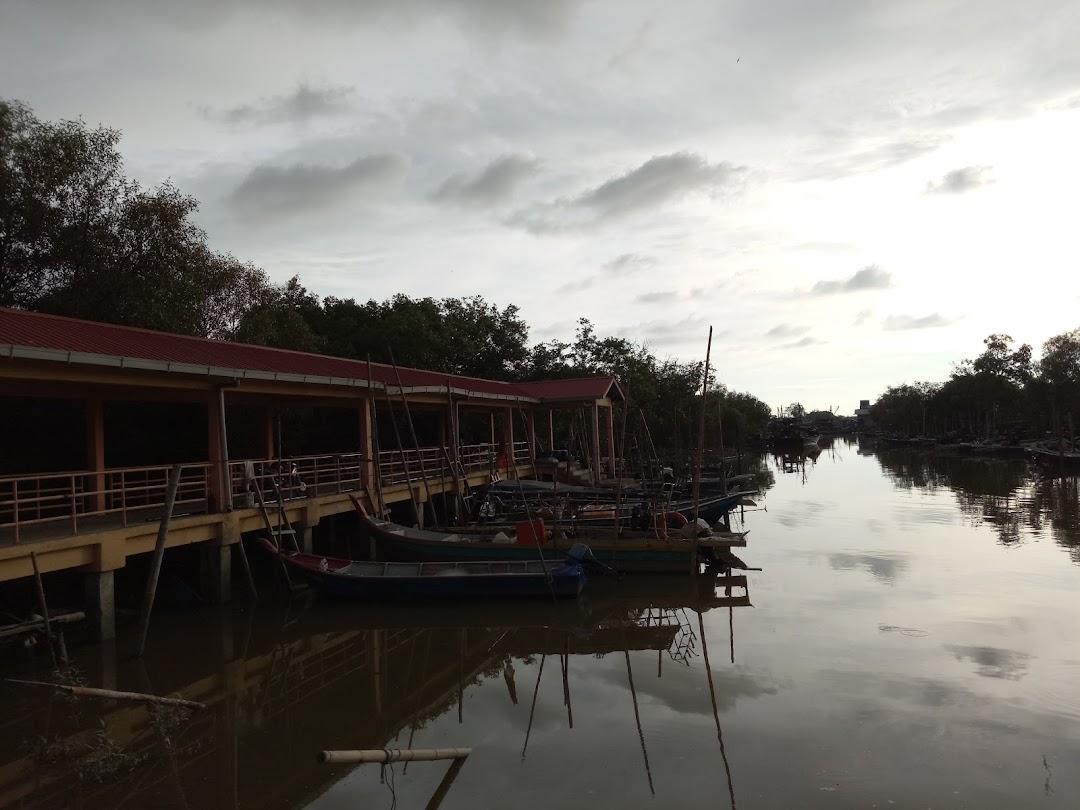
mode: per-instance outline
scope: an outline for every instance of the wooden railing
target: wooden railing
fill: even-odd
[[[37,536],[75,535],[81,532],[126,526],[134,522],[161,519],[171,466],[144,466],[91,471],[79,471],[0,477],[0,541],[20,543],[33,531]],[[234,460],[229,463],[229,488],[234,509],[252,508],[256,503],[252,483],[259,485],[267,502],[275,499],[273,481],[279,482],[283,499],[290,500],[361,490],[366,482],[368,461],[359,452],[298,457],[281,460]],[[456,476],[491,472],[497,461],[497,448],[489,444],[464,445],[458,449],[459,466],[451,463],[452,453],[439,447],[380,452],[378,462],[384,487],[421,481],[421,461],[429,479],[447,481]],[[208,462],[183,464],[173,515],[202,514],[227,508],[215,491],[223,468]],[[527,442],[514,444],[514,461],[521,465],[530,461]],[[49,527],[38,533],[37,527]]]
[[[0,477],[0,528],[12,527],[14,543],[20,543],[27,531],[39,526],[48,526],[55,531],[73,535],[96,518],[108,518],[110,523],[125,526],[134,521],[153,519],[164,507],[170,466],[112,468],[98,473],[83,471]],[[208,510],[210,467],[208,463],[184,464],[174,507],[174,514],[204,513]]]

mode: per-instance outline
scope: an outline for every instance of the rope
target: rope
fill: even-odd
[[[395,781],[394,764],[390,762],[391,752],[389,749],[383,749],[383,752],[386,757],[386,762],[380,766],[380,782],[386,784],[391,796],[391,810],[396,810],[396,792]],[[389,773],[389,779],[385,778],[387,770]]]

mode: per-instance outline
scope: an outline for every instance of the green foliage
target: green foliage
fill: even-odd
[[[985,351],[973,360],[965,359],[956,364],[950,378],[941,384],[927,382],[889,387],[873,406],[873,419],[883,430],[904,434],[957,434],[965,438],[992,436],[1003,432],[1039,434],[1049,430],[1060,432],[1071,416],[1076,421],[1075,411],[1080,400],[1080,333],[1079,329],[1052,338],[1044,344],[1041,358],[1035,363],[1031,346],[1024,344],[1014,351],[1009,348],[1014,338],[1003,334],[993,334],[984,339]]]

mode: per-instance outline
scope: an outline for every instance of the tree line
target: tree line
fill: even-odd
[[[603,374],[615,376],[630,393],[634,414],[648,424],[654,445],[676,453],[691,446],[700,407],[703,364],[657,357],[645,344],[618,337],[597,335],[591,322],[580,319],[573,341],[554,340],[530,344],[528,327],[516,306],[497,307],[480,296],[441,299],[398,295],[383,301],[317,296],[295,276],[283,284],[274,284],[263,270],[228,253],[212,250],[206,232],[192,221],[199,203],[168,182],[148,189],[125,176],[118,131],[104,126],[90,128],[82,121],[40,121],[25,103],[0,100],[0,306],[10,307],[188,335],[385,362],[454,374],[504,380],[555,379]],[[710,378],[709,433],[715,441],[723,407],[724,438],[729,446],[761,434],[770,415],[768,406],[749,393],[732,392]]]
[[[909,436],[952,437],[965,440],[998,437],[1013,441],[1046,436],[1067,437],[1080,427],[1080,332],[1079,328],[1052,337],[1043,344],[1040,356],[1034,360],[1032,347],[1026,343],[1013,350],[1014,338],[1004,334],[992,334],[984,340],[984,351],[974,359],[965,359],[956,364],[948,380],[940,383],[922,382],[890,386],[872,407],[872,419],[884,431]]]

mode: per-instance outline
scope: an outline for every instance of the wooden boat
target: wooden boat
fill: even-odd
[[[261,538],[264,547],[280,558],[290,572],[296,572],[324,595],[347,599],[409,599],[413,600],[499,598],[577,597],[587,581],[582,565],[555,560],[496,560],[417,562],[374,562],[325,557],[293,551],[280,550],[265,538]]]
[[[448,534],[402,526],[370,516],[359,501],[352,498],[359,519],[361,530],[367,538],[375,542],[381,556],[393,561],[500,560],[526,561],[540,559],[562,561],[574,540],[559,541],[541,538],[539,544],[504,542],[454,533]],[[694,541],[681,538],[609,538],[590,537],[589,546],[596,560],[602,564],[621,571],[632,572],[683,573],[690,571],[694,557]],[[746,545],[745,535],[727,535],[719,537],[702,537],[697,542],[699,562],[709,562],[713,556],[713,549],[720,551]]]

